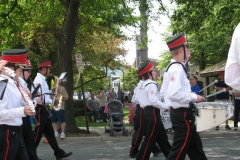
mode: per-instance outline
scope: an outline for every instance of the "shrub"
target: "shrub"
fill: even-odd
[[[73,100],[73,105],[74,111],[75,115],[74,113],[75,117],[84,115],[83,100],[76,99],[78,100]]]

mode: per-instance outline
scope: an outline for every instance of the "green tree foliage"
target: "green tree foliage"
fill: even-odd
[[[191,49],[191,58],[190,60],[191,64],[196,64],[200,66],[200,69],[203,69],[207,67],[217,63],[227,58],[228,51],[232,34],[234,29],[239,22],[239,17],[240,13],[239,9],[239,2],[235,0],[228,1],[224,0],[212,0],[201,2],[203,1],[181,0],[176,0],[174,1],[177,5],[171,18],[171,22],[170,29],[172,35],[176,34],[180,32],[185,32],[187,35]]]
[[[67,1],[63,0],[43,0],[39,1],[31,0],[12,0],[14,1],[5,0],[0,5],[0,20],[1,28],[0,32],[1,50],[13,48],[27,48],[29,52],[29,56],[34,68],[40,60],[49,59],[52,61],[53,71],[53,75],[59,75],[64,71],[68,72],[68,81],[65,85],[70,97],[66,104],[67,112],[67,121],[68,131],[73,132],[77,131],[73,113],[72,100],[74,80],[73,80],[74,74],[77,74],[74,55],[80,52],[86,65],[83,78],[85,83],[91,83],[95,86],[94,82],[99,81],[98,83],[105,82],[108,75],[108,69],[114,69],[122,67],[120,62],[113,60],[119,56],[124,56],[126,51],[122,48],[122,44],[124,35],[120,32],[120,26],[132,25],[138,19],[131,15],[133,9],[129,8],[126,0],[104,0],[94,1],[80,0],[71,0]],[[38,70],[35,70],[34,77]],[[100,80],[102,77],[103,81]]]
[[[123,84],[121,87],[122,88],[125,90],[127,90],[131,91],[134,84],[136,86],[138,82],[138,76],[137,78],[136,68],[131,68],[127,69],[125,72],[124,70],[124,74],[122,78],[120,79]]]

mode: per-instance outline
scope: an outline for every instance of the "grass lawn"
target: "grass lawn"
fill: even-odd
[[[78,127],[86,127],[86,125],[85,116],[77,116],[79,117],[75,117],[76,121]],[[129,108],[127,107],[122,108],[124,109],[124,120],[125,126],[129,126],[130,125],[128,119],[129,112]],[[88,122],[88,126],[91,127],[100,127],[109,126],[109,123],[105,123],[101,122],[99,123],[92,122]],[[95,116],[92,116],[92,120],[94,117]]]

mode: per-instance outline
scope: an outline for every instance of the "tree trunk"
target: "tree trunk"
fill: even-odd
[[[71,1],[60,0],[62,4],[66,7],[66,13],[64,19],[63,25],[58,35],[57,36],[57,40],[59,67],[59,72],[67,72],[67,81],[64,86],[65,86],[67,91],[69,95],[69,98],[65,105],[66,115],[66,131],[71,133],[75,133],[79,131],[78,127],[77,127],[74,115],[73,100],[73,85],[72,54],[75,43],[76,32],[78,25],[78,9],[80,4],[80,0],[69,0]]]

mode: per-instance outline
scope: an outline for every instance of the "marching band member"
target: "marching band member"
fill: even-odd
[[[226,84],[233,88],[234,89],[240,90],[240,73],[239,75],[240,67],[240,47],[239,49],[240,43],[240,22],[235,29],[232,38],[230,48],[228,53],[228,57],[225,70],[225,80]]]
[[[30,160],[39,160],[37,156],[36,149],[36,145],[34,141],[34,135],[33,137],[32,127],[30,121],[30,117],[28,116],[24,117],[22,117],[23,124],[22,125],[22,133],[24,141],[26,146],[26,150],[28,154]],[[30,65],[29,60],[26,59],[25,62],[25,66],[21,67],[17,67],[15,73],[19,76],[19,80],[23,89],[25,89],[27,93],[30,93],[30,91],[28,90],[26,81],[29,77],[31,73],[31,69],[32,69]],[[40,98],[38,98],[35,100],[39,102],[41,101]],[[31,97],[31,96],[32,95],[28,96]]]
[[[139,151],[138,149],[141,143],[145,132],[146,124],[145,120],[143,118],[143,114],[142,116],[143,109],[140,107],[138,98],[139,94],[139,91],[143,83],[143,78],[142,76],[138,76],[139,80],[139,82],[136,87],[135,87],[133,96],[131,101],[136,104],[136,108],[134,118],[134,131],[135,131],[133,135],[132,142],[132,147],[130,148],[130,152],[129,157],[132,158],[136,158],[137,154]],[[153,155],[156,156],[160,154],[161,152],[161,151],[157,145],[155,145],[152,150]],[[139,72],[140,70],[136,71]],[[140,66],[139,70],[141,68]]]
[[[167,157],[171,148],[171,146],[168,141],[168,137],[167,135],[161,119],[160,112],[160,108],[164,108],[167,109],[168,107],[163,103],[159,100],[158,91],[158,85],[152,80],[156,79],[156,71],[153,70],[154,67],[152,63],[148,60],[142,64],[139,73],[138,71],[138,76],[142,76],[143,78],[143,82],[138,93],[138,98],[139,104],[143,111],[142,115],[146,123],[145,133],[145,137],[143,142],[142,142],[140,150],[137,155],[137,160],[148,160],[151,153],[152,148],[154,147],[156,142],[159,146],[165,157]]]
[[[55,105],[59,107],[58,110],[59,111],[54,110],[53,106],[50,111],[52,115],[51,118],[52,123],[53,127],[55,133],[54,134],[57,139],[59,136],[58,131],[57,122],[60,123],[61,128],[61,132],[60,137],[61,139],[65,139],[65,129],[66,125],[65,112],[65,101],[67,101],[69,97],[69,96],[64,86],[61,85],[61,80],[57,80],[59,79],[56,77],[55,78],[56,87],[52,89],[55,94],[56,91],[57,95],[55,96],[57,96],[55,101]],[[56,90],[57,88],[57,92]]]
[[[207,159],[203,149],[202,143],[199,135],[196,131],[195,118],[192,111],[189,107],[189,102],[193,101],[200,102],[205,100],[204,97],[198,95],[191,92],[190,84],[187,76],[187,72],[184,65],[182,63],[186,58],[188,53],[190,52],[188,47],[186,43],[186,39],[184,34],[180,33],[170,39],[167,43],[169,49],[172,56],[171,62],[168,67],[164,74],[164,78],[162,87],[161,91],[167,106],[171,106],[170,113],[174,134],[172,148],[166,160],[184,160],[187,153],[190,159],[199,160],[203,160]]]
[[[8,62],[4,60],[0,60],[0,75],[3,68],[7,63]]]
[[[49,116],[49,113],[47,109],[47,104],[51,104],[52,102],[48,93],[50,93],[49,87],[45,80],[46,79],[45,77],[50,75],[51,71],[51,63],[49,60],[38,63],[39,72],[35,78],[33,83],[36,87],[39,83],[41,86],[39,92],[42,96],[41,100],[42,99],[41,103],[38,103],[36,107],[36,113],[37,111],[36,117],[40,125],[36,126],[34,130],[34,139],[37,146],[38,146],[43,134],[44,134],[48,141],[48,142],[54,151],[54,155],[55,155],[57,160],[62,160],[60,159],[68,157],[73,154],[72,153],[72,152],[67,153],[66,154],[64,150],[60,149],[58,145],[55,137],[53,128],[51,120]]]
[[[2,100],[0,100],[0,157],[1,160],[28,160],[28,156],[26,151],[22,137],[21,127],[22,123],[22,117],[29,116],[33,116],[35,115],[31,109],[29,105],[25,105],[23,101],[22,94],[23,94],[20,90],[18,82],[7,76],[7,74],[4,70],[1,75],[2,76],[8,79],[8,83],[5,90],[5,93]],[[9,50],[2,51],[2,60],[6,60],[8,63],[5,65],[12,70],[16,70],[17,66],[25,65],[26,53],[26,49],[13,49]],[[3,64],[7,62],[1,63]]]

